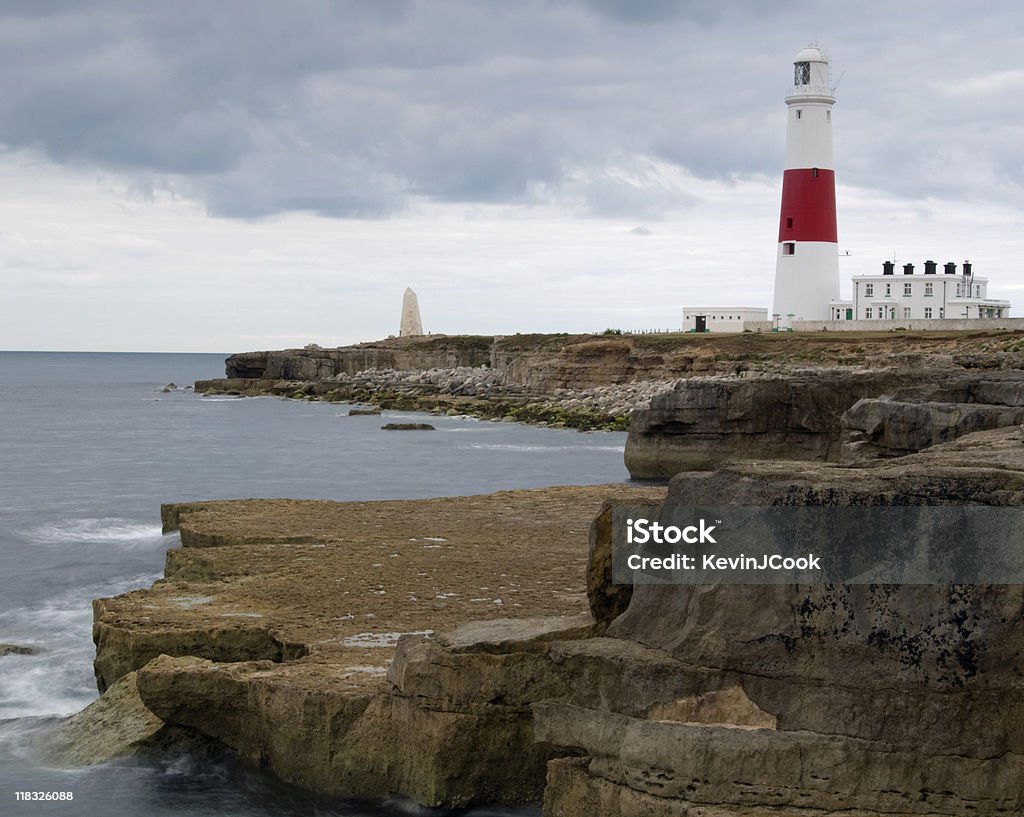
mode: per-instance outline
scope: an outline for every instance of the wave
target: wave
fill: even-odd
[[[0,718],[13,718],[72,714],[94,700],[97,694],[91,665],[95,650],[90,637],[92,618],[90,599],[113,595],[152,584],[158,574],[142,574],[99,583],[91,583],[60,594],[34,605],[0,612],[0,629],[6,641],[31,644],[39,651],[32,655],[13,655],[0,658]]]
[[[84,646],[80,648],[65,648],[31,656],[18,657],[17,662],[5,657],[6,665],[0,669],[0,717],[13,718],[72,715],[96,699],[97,693],[90,664],[91,650]]]
[[[42,543],[65,543],[74,542],[81,543],[106,542],[127,543],[153,541],[163,537],[161,526],[150,524],[142,524],[126,519],[114,517],[85,518],[38,526],[26,531],[24,535],[31,541]]]

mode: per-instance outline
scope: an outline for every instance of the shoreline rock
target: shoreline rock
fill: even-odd
[[[1008,331],[971,332],[863,333],[814,333],[614,335],[432,336],[420,338],[398,338],[334,349],[317,348],[235,354],[226,359],[226,378],[196,382],[196,392],[210,394],[261,395],[375,404],[387,409],[424,411],[587,430],[629,430],[631,412],[649,408],[652,397],[672,391],[682,379],[713,376],[737,378],[785,373],[800,369],[888,370],[912,374],[920,368],[997,373],[1024,368],[1022,334]]]
[[[660,497],[665,491],[622,484],[503,492],[486,496],[423,500],[344,503],[284,500],[243,500],[165,505],[161,513],[165,531],[179,530],[183,547],[168,551],[164,582],[94,604],[97,684],[110,690],[133,670],[141,702],[167,726],[222,744],[287,781],[324,793],[383,799],[400,791],[423,805],[452,806],[489,802],[534,803],[540,800],[549,748],[534,746],[530,700],[542,690],[561,690],[545,656],[557,638],[584,636],[592,631],[582,568],[590,519],[608,494],[630,501]],[[445,666],[452,666],[451,683],[429,678]],[[474,624],[497,616],[510,619],[509,625]]]
[[[27,656],[39,654],[43,650],[40,646],[33,644],[0,643],[0,657],[11,655],[18,655]]]

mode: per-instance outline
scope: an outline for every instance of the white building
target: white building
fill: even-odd
[[[743,332],[746,323],[755,322],[766,322],[768,318],[767,309],[763,308],[726,306],[710,306],[708,307],[689,307],[683,309],[683,331],[712,332]]]
[[[902,274],[898,274],[894,262],[884,262],[882,274],[852,276],[852,298],[848,300],[835,300],[830,303],[832,320],[910,320],[1004,318],[1010,315],[1010,302],[989,298],[987,294],[988,279],[974,274],[971,263],[966,260],[958,272],[956,263],[948,262],[941,267],[931,260],[925,262],[923,272],[910,263],[903,265]]]

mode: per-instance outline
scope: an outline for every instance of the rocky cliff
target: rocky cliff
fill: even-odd
[[[693,374],[731,374],[811,365],[856,367],[894,364],[909,368],[922,364],[998,368],[1024,364],[1024,341],[1020,332],[935,332],[791,333],[611,335],[432,336],[389,339],[333,349],[316,347],[278,351],[246,352],[230,356],[226,362],[226,378],[239,380],[318,381],[371,369],[392,369],[402,371],[486,366],[501,375],[505,384],[519,386],[533,393],[550,393],[559,388],[583,389],[642,380],[665,380]]]
[[[226,360],[227,378],[196,382],[198,393],[265,394],[294,398],[373,403],[383,408],[469,415],[585,429],[628,429],[630,412],[641,411],[628,450],[634,477],[666,478],[682,467],[709,467],[723,457],[695,456],[690,443],[706,438],[704,447],[744,456],[790,456],[835,459],[839,450],[837,417],[859,397],[876,397],[881,393],[836,382],[832,394],[820,386],[817,370],[833,381],[841,368],[852,382],[858,372],[869,371],[886,388],[909,377],[921,382],[920,370],[1017,370],[1024,364],[1024,341],[1016,332],[913,332],[707,335],[685,334],[639,335],[518,335],[509,337],[435,336],[390,339],[334,349],[312,346],[302,349],[236,354]],[[810,388],[791,395],[793,410],[771,405],[729,407],[723,424],[705,416],[697,426],[685,416],[716,407],[704,377],[797,376],[801,371]],[[682,379],[706,390],[700,396],[680,398]],[[749,407],[766,415],[760,422],[751,414],[745,424],[732,422]],[[651,397],[676,389],[677,396],[651,406]],[[686,453],[674,454],[675,444],[688,437]]]
[[[1024,641],[1024,589],[1019,586],[710,586],[636,586],[628,609],[610,625],[607,638],[581,642],[578,650],[591,651],[592,677],[615,678],[619,686],[578,686],[568,698],[535,705],[537,739],[585,753],[586,757],[551,761],[545,813],[562,815],[819,814],[1015,814],[1024,809]],[[712,472],[679,474],[671,483],[667,503],[689,505],[819,505],[954,504],[1018,506],[1024,501],[1024,431],[1015,428],[976,433],[918,454],[860,469],[807,463],[742,462]],[[628,682],[622,666],[638,645],[648,652]]]
[[[916,452],[974,431],[1017,425],[1024,419],[1024,370],[978,370],[955,366],[892,365],[887,366],[868,368],[797,367],[773,373],[747,372],[739,376],[689,377],[678,381],[672,390],[653,396],[648,407],[637,409],[632,419],[624,458],[633,478],[667,478],[679,472],[709,470],[731,460],[752,458],[855,462]]]

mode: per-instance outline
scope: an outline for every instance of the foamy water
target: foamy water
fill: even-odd
[[[90,543],[96,542],[114,544],[138,544],[143,545],[161,539],[161,525],[141,524],[117,517],[100,518],[90,518],[62,521],[31,528],[25,532],[25,537],[31,541],[41,544]]]

